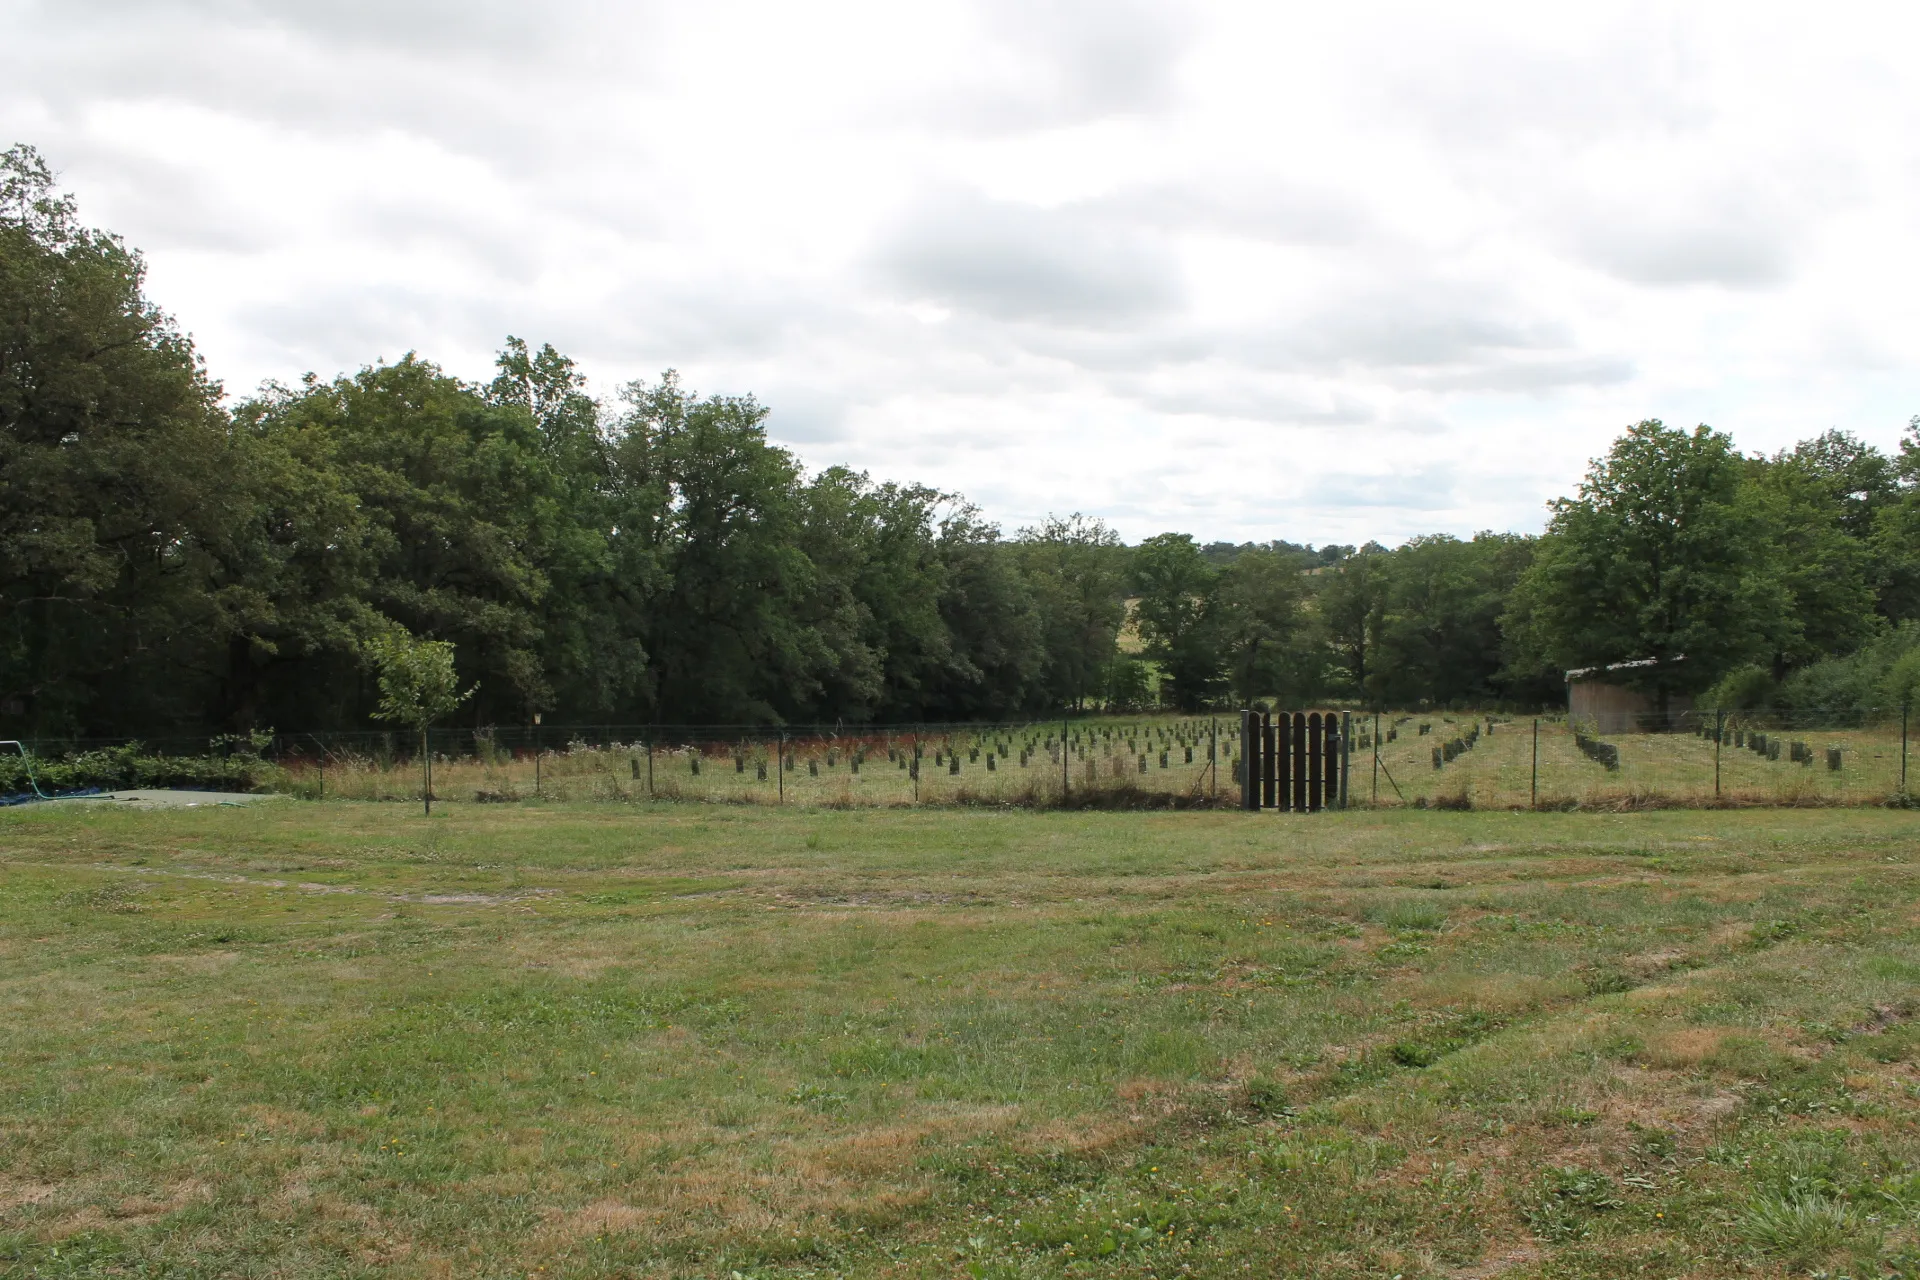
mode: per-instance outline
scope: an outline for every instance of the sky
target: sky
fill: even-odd
[[[478,380],[509,333],[568,353],[611,406],[626,384],[675,368],[696,391],[758,396],[772,435],[813,468],[839,464],[964,494],[1010,532],[1055,512],[1099,515],[1130,540],[1172,529],[1209,539],[1355,542],[1488,529],[1532,532],[1622,428],[1647,417],[1728,430],[1742,450],[1770,452],[1834,426],[1891,449],[1920,402],[1920,6],[1160,3],[1149,0],[628,0],[0,0],[0,141],[35,144],[93,221],[146,253],[151,294],[187,328],[230,395],[416,353]]]

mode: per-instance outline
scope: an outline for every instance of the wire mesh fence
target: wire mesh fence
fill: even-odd
[[[1515,717],[1444,713],[1368,717],[1365,751],[1356,755],[1353,787],[1378,803],[1457,808],[1538,808],[1745,805],[1875,805],[1907,802],[1908,713],[1898,706],[1785,711],[1680,711],[1661,714],[1616,714],[1603,724],[1563,716]]]
[[[148,740],[137,747],[147,753],[256,756],[272,774],[265,784],[302,796],[378,800],[419,799],[430,775],[435,799],[470,802],[683,800],[846,807],[953,804],[1198,806],[1232,801],[1232,780],[1221,775],[1234,759],[1237,717],[1208,715],[887,726],[676,727],[600,725],[432,729],[424,738],[404,731]],[[42,741],[26,744],[40,757],[69,759],[127,748],[126,742]]]
[[[211,785],[279,790],[311,798],[419,800],[429,777],[436,800],[468,803],[689,801],[846,807],[970,804],[1050,806],[1238,807],[1244,754],[1238,713],[886,726],[542,726],[434,728],[424,740],[404,730],[125,740],[28,740],[24,751],[71,785],[183,785],[198,776],[178,762],[201,758]],[[1466,711],[1352,713],[1348,796],[1351,807],[1516,808],[1615,808],[1728,805],[1878,805],[1908,802],[1908,714],[1898,707],[1612,715],[1605,722]],[[137,778],[126,771],[156,758],[175,763]],[[26,791],[23,782],[0,777],[0,791]]]

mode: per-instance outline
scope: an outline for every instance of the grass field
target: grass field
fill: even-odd
[[[1901,811],[1855,809],[1621,813],[1361,812],[1304,817],[1214,812],[1136,814],[632,804],[450,807],[427,820],[397,805],[282,800],[246,809],[139,813],[45,804],[0,816],[0,1276],[1130,1276],[1520,1277],[1920,1275],[1920,874],[1920,825]]]
[[[1482,808],[1576,804],[1611,808],[1654,799],[1677,804],[1854,805],[1885,803],[1901,786],[1901,740],[1898,720],[1840,728],[1821,723],[1782,727],[1768,719],[1760,726],[1783,746],[1777,759],[1726,743],[1717,752],[1713,740],[1688,730],[1607,734],[1603,740],[1619,749],[1619,768],[1610,770],[1581,753],[1565,717],[1539,718],[1536,762],[1533,718],[1496,721],[1461,712],[1383,719],[1383,726],[1396,723],[1397,739],[1380,744],[1380,757],[1386,771],[1376,783],[1381,804],[1463,797]],[[1435,769],[1431,752],[1444,741],[1460,738],[1476,725],[1481,731],[1471,750]],[[1353,767],[1354,795],[1372,799],[1371,753],[1356,756]],[[1793,761],[1785,748],[1794,742],[1805,745],[1805,761]]]
[[[671,745],[645,743],[637,730],[575,730],[587,737],[538,751],[494,749],[486,735],[442,730],[436,755],[434,794],[450,801],[587,800],[606,802],[678,799],[740,803],[875,807],[962,803],[1052,804],[1064,785],[1073,790],[1119,786],[1198,797],[1231,791],[1237,717],[1101,717],[1003,725],[850,730],[843,734],[798,731],[783,740],[764,733],[727,739],[714,730]],[[289,763],[300,793],[354,799],[418,798],[423,777],[417,762],[371,752],[363,741],[359,750],[308,751]],[[1209,747],[1218,753],[1224,773],[1209,768]]]

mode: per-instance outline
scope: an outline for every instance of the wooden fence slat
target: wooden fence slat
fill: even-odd
[[[1256,812],[1260,805],[1260,773],[1262,766],[1261,734],[1259,730],[1259,713],[1250,709],[1242,712],[1240,766],[1243,809]]]
[[[1263,713],[1261,717],[1263,745],[1262,807],[1272,808],[1275,802],[1276,772],[1275,728],[1271,714]]]
[[[1304,763],[1306,778],[1306,811],[1319,813],[1323,794],[1322,783],[1323,727],[1321,714],[1313,713],[1307,717],[1307,739]]]

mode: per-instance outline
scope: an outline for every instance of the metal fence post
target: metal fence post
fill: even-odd
[[[1910,702],[1910,697],[1903,697],[1901,711],[1901,744],[1900,791],[1903,801],[1908,793],[1908,725]]]
[[[1069,773],[1070,769],[1070,756],[1068,742],[1068,719],[1063,715],[1063,727],[1061,743],[1062,783],[1063,802],[1069,793],[1070,785]]]
[[[1210,735],[1208,755],[1212,800],[1217,803],[1218,793],[1218,716],[1210,718]]]
[[[1532,736],[1530,778],[1530,808],[1537,808],[1538,745],[1539,737],[1539,719],[1536,715],[1532,722]]]
[[[1380,714],[1376,711],[1373,718],[1371,760],[1372,764],[1371,795],[1370,805],[1378,807],[1378,786],[1380,766]]]
[[[1244,708],[1241,713],[1240,764],[1241,808],[1251,812],[1259,808],[1259,784],[1257,773],[1260,767],[1259,731],[1258,712]]]
[[[1351,748],[1352,716],[1351,712],[1342,711],[1341,715],[1340,772],[1338,787],[1338,807],[1343,811],[1349,807],[1349,781],[1351,758]]]
[[[1721,796],[1721,745],[1724,734],[1725,710],[1716,708],[1714,774],[1715,783],[1714,792],[1717,801]]]
[[[647,754],[647,780],[649,799],[656,799],[654,779],[654,746],[650,732],[643,737]]]
[[[784,774],[786,770],[786,759],[784,747],[785,741],[784,728],[778,734],[776,770],[778,798],[777,803],[784,805]]]

